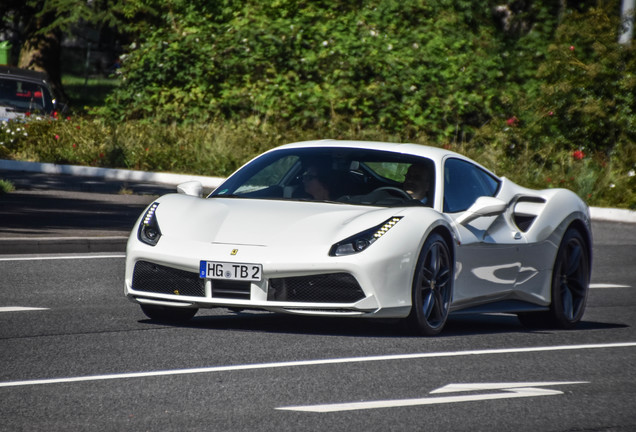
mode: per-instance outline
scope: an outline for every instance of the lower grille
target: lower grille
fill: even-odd
[[[335,273],[329,274],[281,278],[274,278],[269,280],[268,301],[283,301],[325,303],[352,303],[360,300],[365,297],[364,293],[355,278],[351,275],[347,273]]]
[[[133,275],[132,288],[133,290],[163,294],[179,295],[201,297],[205,297],[205,283],[204,279],[199,278],[199,274],[185,271],[152,263],[145,261],[138,261],[135,265]]]

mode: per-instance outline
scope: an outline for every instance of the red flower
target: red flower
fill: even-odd
[[[56,140],[59,140],[60,136],[59,138],[59,135],[56,134],[55,137]]]
[[[585,156],[585,155],[582,150],[577,150],[572,153],[573,160],[582,160]]]
[[[569,47],[570,51],[575,51],[575,47],[576,46],[572,45]]]
[[[508,126],[515,126],[517,125],[519,121],[517,117],[515,116],[508,118],[506,122]]]

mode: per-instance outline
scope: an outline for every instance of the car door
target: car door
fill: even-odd
[[[455,306],[468,306],[482,302],[495,300],[499,297],[503,298],[513,290],[522,267],[520,247],[525,241],[523,237],[515,234],[519,231],[511,225],[503,213],[491,216],[478,217],[468,222],[458,223],[458,219],[481,197],[495,197],[500,187],[500,180],[480,167],[466,160],[455,158],[447,158],[444,162],[443,212],[453,219],[459,244],[456,249],[456,278],[453,302]]]

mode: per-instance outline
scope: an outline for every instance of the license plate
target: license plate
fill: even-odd
[[[262,264],[237,263],[208,261],[201,260],[200,263],[200,278],[211,279],[237,280],[246,281],[261,281],[262,277]]]

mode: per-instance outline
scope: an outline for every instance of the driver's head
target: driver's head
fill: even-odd
[[[416,199],[420,200],[427,197],[430,185],[429,174],[425,165],[421,164],[413,164],[408,168],[403,185],[403,190]]]

